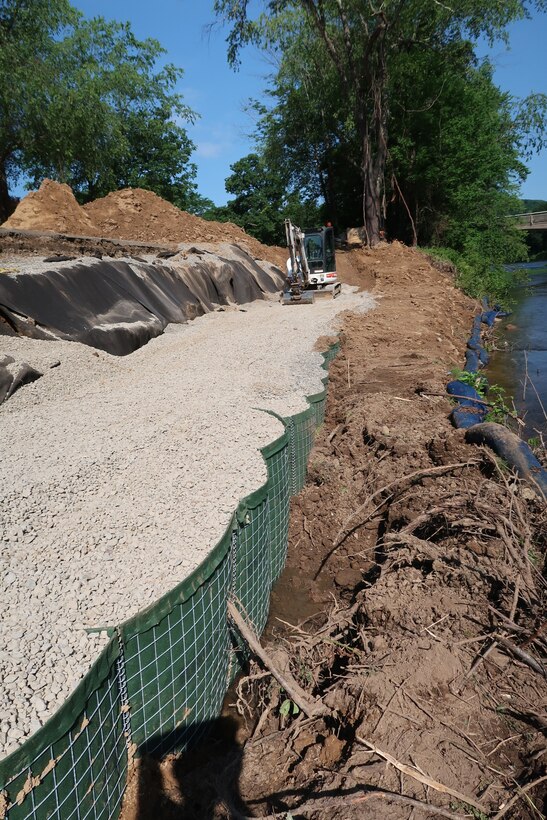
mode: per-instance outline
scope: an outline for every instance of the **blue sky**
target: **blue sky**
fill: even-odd
[[[167,60],[183,68],[185,75],[180,88],[188,105],[201,115],[194,126],[186,126],[190,136],[197,147],[192,159],[198,166],[197,184],[201,194],[210,198],[217,204],[224,204],[228,198],[224,188],[224,180],[231,172],[229,166],[253,149],[249,135],[253,127],[251,116],[243,111],[246,102],[250,97],[261,98],[268,67],[255,50],[247,49],[241,69],[236,73],[227,65],[225,40],[227,32],[217,27],[207,34],[205,27],[215,21],[212,0],[109,0],[71,0],[87,16],[101,15],[107,18],[131,22],[134,32],[139,38],[154,37],[167,49]]]
[[[113,19],[130,21],[137,36],[141,38],[148,36],[157,38],[167,50],[167,59],[186,70],[181,87],[186,102],[202,116],[188,131],[197,148],[193,158],[198,167],[198,186],[201,193],[221,205],[227,201],[223,180],[230,174],[230,165],[253,149],[250,134],[254,125],[250,115],[243,110],[247,99],[262,96],[269,67],[254,50],[246,50],[240,71],[235,73],[228,67],[226,59],[225,31],[217,27],[207,34],[203,28],[214,20],[211,0],[72,0],[87,16],[100,15]],[[547,93],[547,15],[537,15],[533,20],[516,23],[510,29],[510,51],[498,43],[489,52],[495,66],[495,80],[501,88],[519,96],[524,96],[533,91]],[[522,188],[522,197],[547,199],[547,150],[529,163],[531,173]]]

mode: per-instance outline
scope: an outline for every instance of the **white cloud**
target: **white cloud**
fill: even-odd
[[[206,141],[197,143],[195,152],[197,156],[206,159],[218,158],[226,148],[226,144],[218,142],[209,142]]]

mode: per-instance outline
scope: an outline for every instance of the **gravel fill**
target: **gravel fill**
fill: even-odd
[[[344,287],[340,298],[302,307],[283,307],[276,301],[256,302],[211,313],[185,325],[169,325],[165,333],[128,357],[115,357],[77,343],[0,337],[0,351],[45,372],[42,379],[21,389],[0,408],[3,446],[1,479],[0,577],[3,609],[0,627],[0,674],[4,682],[0,696],[0,755],[10,753],[62,704],[108,640],[105,632],[89,635],[86,631],[126,620],[178,584],[206,557],[223,533],[238,501],[266,480],[266,468],[258,450],[283,432],[280,422],[255,408],[272,409],[285,416],[306,408],[303,396],[322,390],[321,354],[312,351],[317,337],[336,331],[336,316],[345,310],[367,311],[375,305],[370,295]]]

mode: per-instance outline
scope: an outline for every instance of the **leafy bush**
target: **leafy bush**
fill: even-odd
[[[457,270],[456,283],[465,293],[474,298],[488,297],[492,300],[507,304],[510,300],[510,292],[513,287],[520,282],[526,281],[527,273],[523,270],[508,270],[499,262],[493,262],[482,248],[480,243],[472,236],[470,240],[466,242],[464,251],[460,252],[451,248],[441,247],[421,248],[425,252],[438,260],[451,262]]]

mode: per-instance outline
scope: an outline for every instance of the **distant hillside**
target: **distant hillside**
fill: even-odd
[[[522,199],[523,207],[523,213],[537,212],[542,211],[547,211],[547,201],[543,200],[529,199]]]

